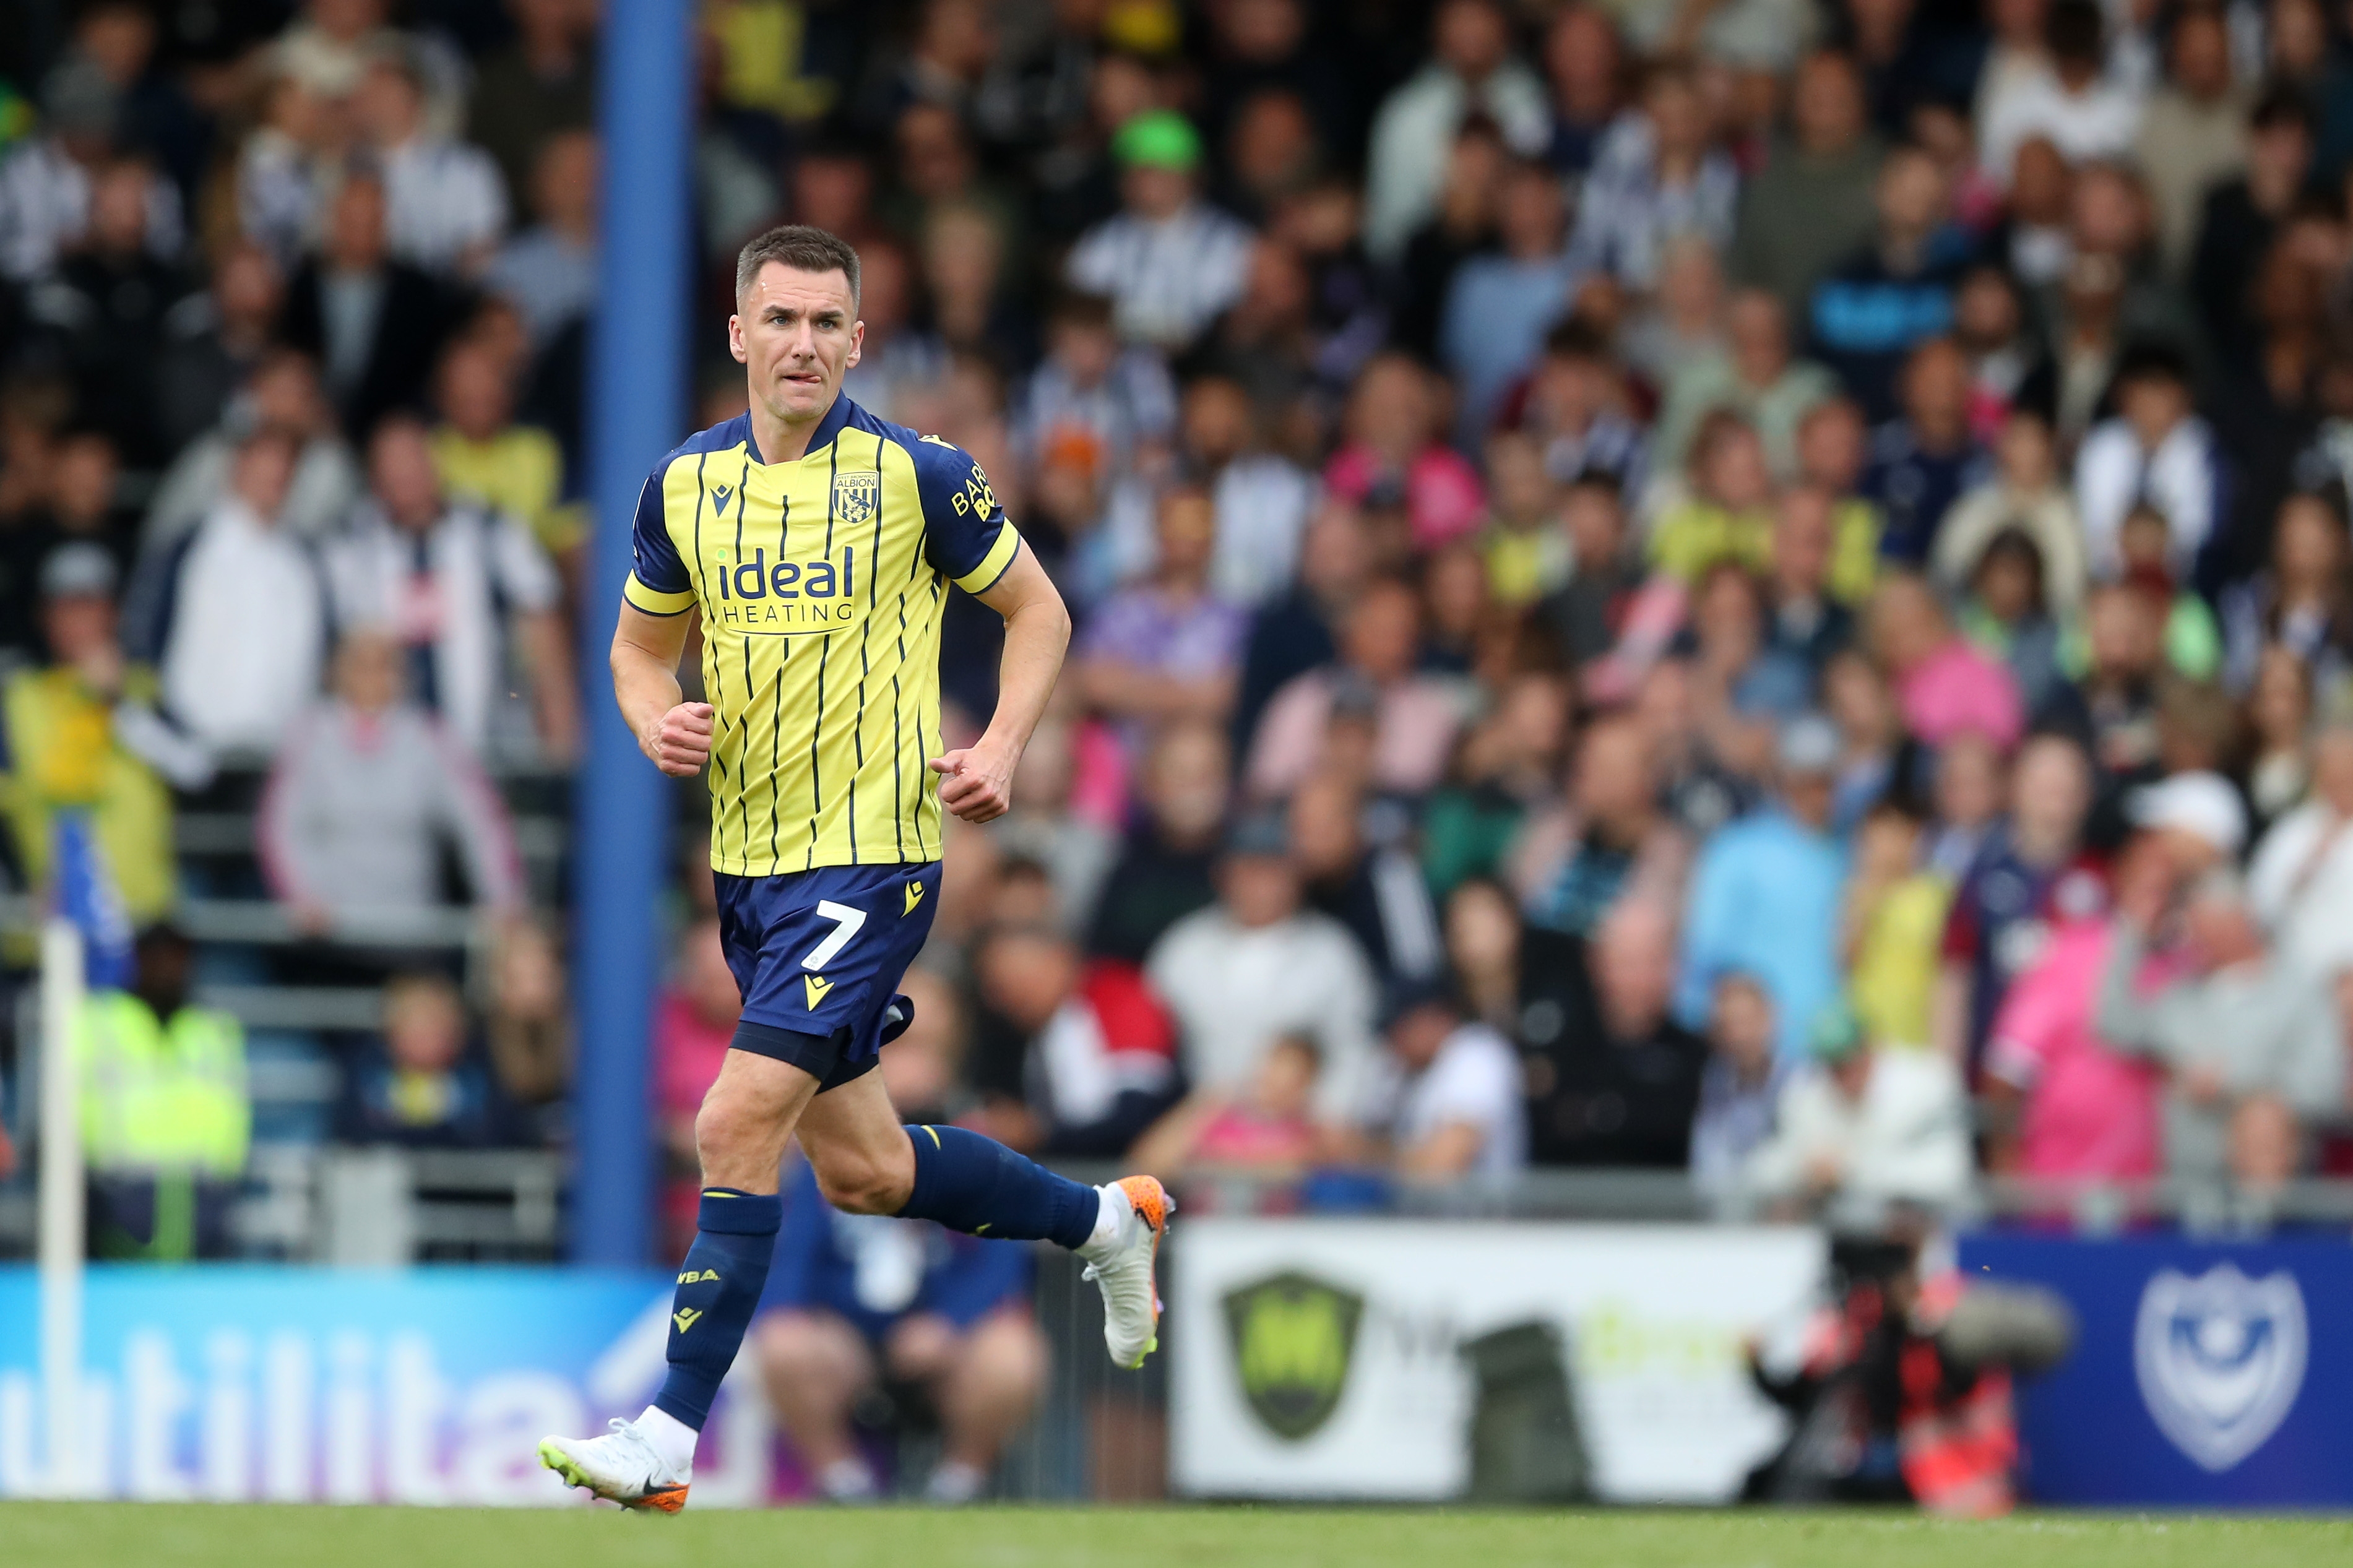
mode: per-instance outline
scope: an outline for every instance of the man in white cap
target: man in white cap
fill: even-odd
[[[2248,837],[2245,805],[2237,789],[2219,773],[2202,771],[2176,773],[2136,792],[2126,806],[2133,824],[2154,837],[2178,876],[2191,879],[2236,861]]]

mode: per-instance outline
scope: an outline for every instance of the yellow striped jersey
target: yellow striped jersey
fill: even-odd
[[[929,862],[941,855],[941,810],[926,757],[940,754],[939,628],[947,584],[983,593],[1007,570],[1020,544],[976,462],[957,447],[878,419],[839,395],[797,461],[762,463],[745,415],[695,436],[664,458],[642,489],[634,526],[634,568],[624,593],[636,609],[660,616],[700,610],[705,695],[715,710],[708,781],[712,801],[712,864],[717,872],[756,877],[843,865]]]

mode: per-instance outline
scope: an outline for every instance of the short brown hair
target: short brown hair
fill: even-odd
[[[858,253],[849,243],[828,231],[804,225],[784,225],[768,229],[745,244],[739,255],[734,290],[739,300],[766,263],[775,262],[797,270],[818,274],[838,269],[845,275],[855,306],[860,299],[860,269]]]

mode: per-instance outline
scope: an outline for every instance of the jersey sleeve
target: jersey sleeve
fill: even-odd
[[[977,462],[964,451],[934,437],[923,437],[911,447],[924,521],[926,556],[934,567],[968,593],[978,595],[990,588],[1011,564],[1020,542]]]
[[[641,489],[633,521],[633,569],[624,586],[625,602],[645,614],[665,616],[681,614],[695,604],[692,581],[667,529],[663,481],[666,466],[651,474]]]

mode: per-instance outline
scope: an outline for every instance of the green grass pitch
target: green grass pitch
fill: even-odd
[[[638,1518],[614,1512],[30,1503],[0,1505],[0,1563],[88,1568],[468,1568],[476,1563],[510,1568],[2292,1568],[2353,1562],[2353,1521],[2042,1514],[1981,1525],[1933,1521],[1901,1513],[1546,1512],[1238,1508],[1103,1509],[987,1508],[955,1513],[899,1509],[850,1511],[807,1510]]]

